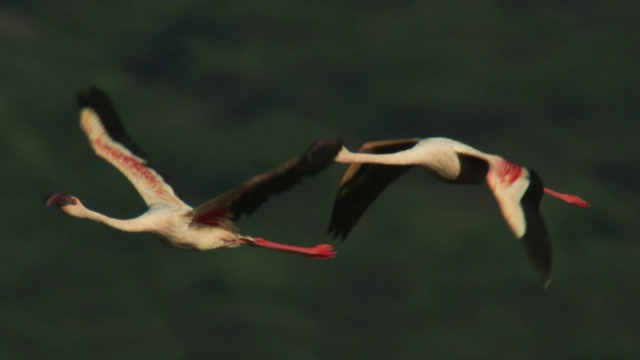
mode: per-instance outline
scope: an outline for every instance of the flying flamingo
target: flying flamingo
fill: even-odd
[[[74,196],[58,193],[51,193],[43,200],[46,206],[56,205],[65,213],[73,217],[90,219],[127,232],[150,232],[172,247],[202,251],[222,248],[230,248],[247,245],[300,255],[308,258],[322,260],[333,258],[336,253],[330,245],[324,244],[309,248],[284,245],[257,238],[239,235],[232,221],[239,219],[242,214],[251,214],[270,196],[289,189],[301,181],[303,177],[314,175],[328,166],[341,147],[339,143],[327,140],[315,141],[305,153],[273,170],[253,178],[239,186],[195,208],[191,207],[181,200],[157,172],[148,166],[144,154],[129,138],[119,120],[105,92],[92,88],[78,96],[80,108],[80,124],[96,154],[104,159],[123,173],[135,187],[149,208],[146,212],[136,218],[124,220],[112,218],[87,208]]]
[[[533,171],[513,164],[498,156],[484,153],[452,139],[439,138],[394,140],[365,143],[356,154],[343,147],[336,158],[335,162],[351,164],[341,181],[334,205],[328,230],[335,237],[345,239],[368,207],[386,187],[413,166],[421,166],[440,181],[456,184],[470,183],[475,184],[486,183],[496,198],[500,209],[508,225],[517,238],[522,240],[531,260],[541,271],[545,279],[545,287],[549,284],[551,279],[552,253],[548,234],[539,210],[539,205],[543,192],[573,205],[584,208],[590,207],[585,201],[574,195],[559,193],[544,187],[538,175]]]

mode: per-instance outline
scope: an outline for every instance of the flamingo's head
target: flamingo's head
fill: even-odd
[[[85,209],[81,202],[75,197],[70,195],[59,193],[53,192],[46,196],[43,202],[44,206],[50,207],[55,205],[56,206],[69,215],[79,217],[80,213]]]

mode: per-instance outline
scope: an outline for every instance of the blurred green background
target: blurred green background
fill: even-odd
[[[0,359],[62,358],[67,359],[416,359],[636,359],[640,353],[639,195],[640,65],[640,3],[620,1],[291,1],[80,1],[0,1],[0,151],[3,161],[0,184],[2,244],[0,256]],[[554,282],[546,289],[501,217],[487,187],[444,185],[415,169],[389,188],[367,212],[346,243],[335,243],[340,255],[332,261],[321,262],[250,248],[199,253],[169,249],[149,235],[128,234],[41,207],[41,200],[50,190],[75,194],[91,208],[115,217],[134,217],[146,207],[123,176],[92,153],[78,123],[75,94],[94,83],[110,93],[129,133],[193,206],[301,153],[316,138],[344,138],[353,150],[366,141],[410,137],[448,136],[536,170],[550,188],[583,196],[593,207],[585,211],[545,197],[541,205],[555,248]],[[325,233],[335,189],[346,167],[336,164],[301,187],[277,197],[238,224],[242,233],[303,247],[331,241]]]

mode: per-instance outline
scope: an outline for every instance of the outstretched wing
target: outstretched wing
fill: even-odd
[[[188,215],[192,216],[194,222],[215,226],[224,225],[227,220],[237,220],[244,214],[250,215],[271,196],[288,190],[301,183],[304,177],[312,176],[320,172],[329,166],[342,147],[341,143],[329,140],[318,140],[313,143],[306,152],[299,157],[287,162],[273,170],[254,177],[243,184],[203,204],[191,211]]]
[[[520,239],[525,247],[528,256],[533,263],[541,272],[545,280],[545,288],[551,282],[552,264],[552,248],[547,229],[540,213],[539,206],[543,193],[543,185],[541,180],[537,174],[533,171],[529,171],[529,186],[522,197],[520,201],[521,210],[525,219],[526,228],[524,233]]]
[[[342,179],[335,200],[328,230],[335,237],[339,237],[344,241],[366,210],[375,200],[387,186],[409,170],[412,166],[400,166],[373,164],[359,164],[354,163],[349,166]],[[414,146],[421,139],[408,139],[404,140],[394,140],[365,143],[357,152],[361,153],[386,154],[406,150]]]
[[[515,236],[522,241],[529,258],[534,265],[539,269],[545,280],[545,287],[551,282],[552,261],[552,249],[547,230],[539,210],[539,205],[543,195],[544,187],[540,178],[534,171],[511,164],[498,157],[498,160],[493,162],[487,181],[495,196],[503,216]]]
[[[78,100],[80,111],[80,125],[87,136],[95,153],[107,161],[125,175],[134,186],[148,206],[157,203],[170,203],[182,206],[187,206],[175,194],[173,190],[156,171],[148,166],[144,154],[138,146],[131,141],[120,121],[106,93],[92,86],[87,92],[79,93]]]

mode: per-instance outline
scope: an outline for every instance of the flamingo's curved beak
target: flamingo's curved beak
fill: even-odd
[[[73,198],[69,195],[53,192],[49,194],[48,194],[43,201],[43,205],[47,207],[49,207],[55,205],[59,207],[61,207],[72,204],[74,203]]]

